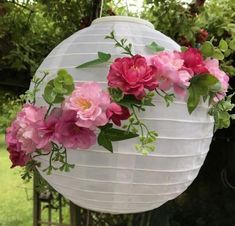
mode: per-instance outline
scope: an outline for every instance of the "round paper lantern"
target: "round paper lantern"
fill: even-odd
[[[208,106],[202,103],[190,116],[187,110],[186,101],[176,99],[168,108],[159,96],[154,101],[156,106],[147,108],[141,117],[149,128],[157,131],[159,135],[156,145],[156,151],[146,156],[137,152],[134,147],[138,140],[134,139],[114,143],[114,153],[111,153],[99,146],[94,146],[89,150],[68,150],[68,162],[75,164],[75,168],[68,173],[55,171],[49,176],[41,171],[48,166],[48,156],[38,157],[42,164],[39,170],[42,176],[60,193],[79,206],[96,211],[114,213],[132,213],[145,211],[153,209],[176,197],[186,189],[196,177],[206,157],[213,134],[213,119],[207,114]],[[49,71],[52,76],[61,68],[67,69],[76,82],[96,81],[106,87],[109,65],[105,64],[91,67],[86,69],[77,69],[76,66],[97,58],[98,51],[111,53],[113,58],[121,56],[122,49],[114,47],[114,42],[103,38],[113,30],[118,39],[125,38],[133,45],[134,54],[148,55],[152,54],[145,46],[153,41],[167,50],[180,50],[180,46],[165,35],[155,30],[152,24],[144,20],[136,18],[115,16],[96,19],[91,26],[77,32],[58,45],[47,57],[37,71]],[[41,93],[37,93],[37,105],[45,105]],[[53,79],[49,75],[48,80]]]

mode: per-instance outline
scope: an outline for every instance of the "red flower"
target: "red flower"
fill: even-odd
[[[200,29],[197,35],[196,40],[197,42],[202,44],[203,43],[207,40],[209,34],[208,33],[205,29],[201,28],[203,29]]]
[[[111,103],[108,108],[106,112],[108,118],[112,120],[115,125],[120,126],[121,126],[121,120],[125,120],[129,118],[130,116],[130,114],[128,108],[121,106],[115,103]]]
[[[184,66],[188,69],[195,74],[199,74],[208,73],[208,71],[203,62],[203,58],[201,53],[198,49],[194,48],[189,48],[184,52],[180,53],[181,58],[184,60]]]
[[[108,85],[114,88],[118,88],[124,92],[125,94],[129,94],[133,95],[138,99],[142,99],[145,95],[145,89],[153,90],[157,87],[158,83],[156,77],[156,69],[152,66],[147,65],[146,59],[140,55],[136,55],[132,57],[117,58],[111,66],[109,71],[108,78]]]

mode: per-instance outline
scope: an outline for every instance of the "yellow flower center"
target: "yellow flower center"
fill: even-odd
[[[86,110],[90,108],[92,104],[89,102],[89,100],[81,98],[79,98],[76,100],[76,104],[81,108],[84,110]]]

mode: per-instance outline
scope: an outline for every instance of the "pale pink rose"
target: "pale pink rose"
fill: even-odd
[[[155,55],[150,57],[148,57],[148,63],[152,65],[156,68],[156,71],[157,79],[159,83],[159,89],[166,91],[172,88],[174,89],[174,90],[178,95],[185,96],[187,88],[190,84],[189,80],[192,78],[192,74],[186,69],[184,67],[184,62],[181,58],[178,52],[174,52],[162,51]]]
[[[25,165],[29,158],[29,154],[39,149],[44,149],[48,150],[48,142],[44,146],[40,146],[41,138],[40,134],[38,131],[38,125],[41,124],[44,119],[44,116],[46,112],[46,108],[38,107],[31,104],[25,104],[22,109],[17,115],[16,119],[12,122],[11,127],[7,128],[6,139],[7,148],[10,154],[10,158],[13,164],[12,167],[17,166],[17,165],[21,166]]]
[[[110,97],[108,93],[102,90],[102,88],[96,83],[80,83],[76,85],[75,89],[69,97],[65,101],[63,104],[63,110],[72,110],[76,112],[76,125],[80,127],[91,128],[89,129],[94,129],[98,126],[102,126],[106,124],[109,120],[106,114],[106,110],[110,103]]]
[[[229,76],[223,71],[219,68],[219,61],[216,59],[209,59],[209,58],[204,61],[205,66],[208,70],[210,74],[214,76],[220,81],[222,88],[222,93],[226,94],[229,84]]]
[[[125,120],[129,118],[130,117],[130,113],[128,109],[128,108],[121,106],[115,103],[111,103],[108,108],[106,113],[108,118],[113,121],[114,124],[118,126],[121,126],[121,120]]]
[[[33,152],[37,149],[45,148],[43,147],[40,145],[41,141],[41,137],[39,133],[38,132],[38,125],[41,124],[44,119],[45,114],[46,112],[46,108],[44,107],[36,107],[35,105],[29,104],[25,104],[22,109],[18,114],[16,119],[16,123],[20,126],[17,132],[17,138],[21,144],[21,149],[27,153],[29,153]],[[48,145],[49,144],[45,144],[45,147]]]
[[[158,84],[155,73],[155,68],[151,66],[147,65],[147,62],[145,58],[139,55],[132,56],[134,57],[129,57],[117,58],[114,62],[110,67],[109,73],[107,79],[108,77],[108,85],[114,88],[118,88],[124,92],[125,94],[129,94],[134,95],[138,99],[143,98],[146,94],[145,89],[150,90],[154,90]]]
[[[87,128],[83,128],[76,125],[77,119],[77,112],[72,110],[66,110],[68,111],[63,111],[59,121],[57,123],[55,127],[54,139],[59,143],[63,145],[64,147],[69,148],[75,149],[76,148],[87,149],[89,148],[96,143],[96,137],[95,133],[91,130]]]

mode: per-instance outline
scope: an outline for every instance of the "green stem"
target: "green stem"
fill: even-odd
[[[139,119],[136,113],[133,105],[131,105],[132,111],[134,116],[140,127],[141,131],[141,136],[145,136],[144,135],[142,124],[143,124]]]
[[[44,76],[38,81],[35,83],[33,91],[33,101],[34,105],[36,101],[36,95],[37,89],[39,86],[43,81],[48,74],[49,73],[45,73],[44,71]]]
[[[121,48],[123,48],[130,56],[134,56],[129,48],[130,47],[126,47],[121,44],[114,36],[113,39]]]
[[[50,104],[46,113],[44,117],[44,119],[46,119],[48,115],[49,114],[51,109],[53,105],[54,104]]]
[[[163,98],[165,97],[156,89],[155,88],[155,92],[160,96]],[[161,91],[162,91],[162,90],[161,89]]]

